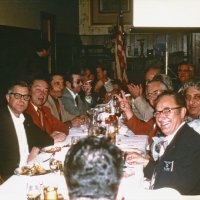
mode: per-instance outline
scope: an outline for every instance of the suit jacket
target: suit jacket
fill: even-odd
[[[66,134],[68,134],[69,130],[69,127],[63,122],[62,122],[56,118],[52,115],[50,109],[48,107],[44,106],[42,106],[43,118],[44,124],[44,128],[42,125],[39,117],[36,110],[34,109],[33,105],[29,102],[28,108],[27,108],[25,112],[31,116],[34,123],[40,128],[45,130],[49,135],[53,133],[53,131],[58,131],[62,132]]]
[[[19,146],[15,128],[14,125],[11,115],[7,107],[6,107],[0,110],[0,173],[4,179],[6,179],[13,174],[14,170],[18,167],[20,159],[19,148]],[[35,125],[32,121],[31,117],[26,114],[24,114],[25,119],[24,124],[27,140],[29,147],[29,152],[34,146],[37,147],[41,147],[41,148],[46,146],[53,145],[54,141],[53,140],[48,134],[44,132]]]
[[[48,99],[45,104],[45,106],[49,107],[51,111],[52,115],[58,119],[59,119],[59,114],[57,110],[56,105],[52,97],[50,96],[52,95],[48,95]],[[70,114],[70,113],[65,110],[63,105],[61,99],[58,99],[58,100],[60,107],[62,121],[65,122],[70,120],[74,118],[75,116]]]
[[[140,119],[146,122],[148,122],[152,117],[153,119],[153,112],[154,110],[146,100],[144,97],[138,96],[140,97],[135,98],[132,104],[132,109],[135,115]]]
[[[157,162],[151,161],[149,162],[144,171],[145,176],[152,175],[154,170],[156,175],[155,178],[154,189],[165,187],[169,187],[173,188],[177,190],[182,194],[187,195],[195,195],[200,194],[200,135],[186,124],[179,129],[179,130],[171,142],[167,147],[162,157]]]
[[[78,98],[79,106],[76,106],[75,101],[73,97],[69,91],[69,90],[65,88],[63,93],[63,97],[62,95],[61,100],[64,106],[65,110],[71,114],[72,115],[78,116],[81,115],[85,115],[87,114],[87,110],[91,108],[91,104],[90,104],[86,101],[80,98],[80,95],[78,95]]]
[[[149,143],[153,142],[152,141],[152,137],[156,135],[158,133],[158,129],[155,122],[154,118],[151,119],[147,122],[144,121],[139,119],[134,115],[128,120],[125,120],[125,126],[126,124],[128,128],[132,131],[133,131],[134,134],[139,135],[148,135],[149,137]]]

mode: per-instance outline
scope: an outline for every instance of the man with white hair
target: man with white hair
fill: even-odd
[[[190,81],[186,82],[183,86],[183,93],[185,97],[187,108],[187,115],[185,119],[186,122],[198,132],[200,133],[200,79],[191,79]]]

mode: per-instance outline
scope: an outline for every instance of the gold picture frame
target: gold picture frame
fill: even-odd
[[[118,2],[115,0],[90,0],[90,7],[91,21],[91,25],[112,25],[117,23],[118,11],[118,6],[116,2]],[[132,18],[133,4],[133,0],[121,0],[122,4],[123,12],[123,24],[128,25],[132,25]]]

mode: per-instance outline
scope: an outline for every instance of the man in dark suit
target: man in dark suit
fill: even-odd
[[[94,98],[93,97],[91,93],[91,90],[92,88],[89,82],[83,84],[80,73],[77,71],[73,71],[65,78],[66,80],[66,87],[64,90],[63,95],[61,98],[61,100],[64,106],[65,110],[71,114],[76,116],[85,115],[87,114],[87,110],[91,108],[92,107]],[[84,88],[84,91],[82,91],[82,88]]]
[[[16,168],[25,164],[33,159],[39,152],[39,148],[40,148],[54,144],[54,140],[48,134],[44,132],[35,125],[34,125],[30,116],[22,112],[27,108],[30,97],[28,86],[25,82],[19,82],[13,84],[9,89],[6,95],[6,99],[8,103],[8,105],[0,110],[0,156],[0,174],[3,178],[5,180],[11,176]]]
[[[144,172],[145,176],[151,179],[151,188],[156,189],[164,187],[169,187],[173,188],[177,190],[182,194],[187,195],[195,195],[200,194],[200,135],[186,124],[184,121],[184,119],[186,112],[186,106],[184,98],[180,94],[165,92],[158,97],[154,114],[157,124],[166,137],[164,139],[160,148],[159,157],[160,157],[158,161],[148,160],[145,158],[140,157],[139,159],[133,158],[132,161],[135,162],[142,162],[145,167]],[[132,153],[128,158],[134,157]]]

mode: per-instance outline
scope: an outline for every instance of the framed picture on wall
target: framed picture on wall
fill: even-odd
[[[117,19],[119,11],[119,4],[120,0],[90,0],[90,5],[91,21],[91,25],[112,25],[117,23]],[[126,24],[131,25],[132,23],[132,12],[133,8],[132,7],[133,3],[132,1],[134,0],[121,0],[121,9],[123,13],[123,23]]]

